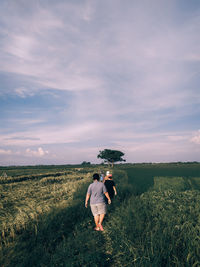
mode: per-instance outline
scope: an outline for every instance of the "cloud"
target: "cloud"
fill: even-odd
[[[76,6],[66,4],[63,6],[58,4],[54,11],[50,6],[46,10],[40,6],[36,11],[31,3],[32,12],[30,17],[24,15],[23,19],[19,16],[14,8],[17,7],[10,5],[14,13],[14,18],[9,16],[8,12],[5,17],[3,11],[1,19],[6,26],[6,33],[4,29],[0,29],[0,33],[2,32],[5,36],[1,45],[1,52],[0,57],[4,58],[4,65],[1,65],[1,70],[17,74],[28,76],[31,82],[36,81],[40,86],[65,90],[81,90],[97,88],[102,85],[101,81],[88,67],[87,61],[88,61],[87,53],[90,51],[90,47],[87,47],[87,41],[84,35],[78,27],[73,26],[73,18],[71,17],[70,10],[77,15]],[[86,12],[84,16],[88,21],[91,11],[90,5],[83,11]],[[63,10],[67,10],[69,21],[64,18]],[[73,36],[74,41],[70,40],[69,36]],[[57,8],[62,15],[56,12]],[[58,38],[61,41],[57,42]]]
[[[32,96],[35,94],[33,92],[26,88],[22,87],[18,88],[16,88],[15,91],[16,95],[22,98],[26,98],[28,96]]]
[[[24,119],[14,119],[10,121],[13,123],[17,123],[19,125],[27,125],[25,126],[29,125],[42,124],[43,124],[47,121],[44,119],[26,119],[22,118]]]
[[[0,154],[7,155],[13,154],[12,153],[12,151],[10,150],[0,149]]]
[[[3,155],[8,155],[12,156],[13,155],[21,155],[21,152],[19,151],[14,151],[10,149],[0,149],[0,154]]]
[[[92,21],[92,20],[94,17],[95,8],[96,1],[92,0],[91,2],[91,0],[87,0],[86,3],[85,8],[83,8],[83,20],[84,20],[88,22]]]
[[[196,133],[197,134],[190,139],[191,142],[196,144],[199,145],[200,145],[200,130]]]
[[[122,112],[128,108],[133,112],[145,111],[151,109],[159,109],[174,107],[183,107],[190,97],[191,91],[180,89],[187,77],[191,77],[191,73],[183,64],[183,58],[191,53],[191,46],[196,54],[198,53],[194,40],[198,25],[195,19],[190,19],[184,26],[172,24],[174,17],[172,11],[174,7],[172,3],[167,4],[154,1],[151,9],[147,6],[144,10],[144,3],[139,4],[131,3],[126,13],[118,0],[115,8],[107,3],[106,8],[94,1],[86,1],[84,4],[60,2],[46,8],[39,4],[36,9],[33,2],[30,7],[31,15],[23,18],[15,11],[14,19],[9,18],[2,13],[2,20],[9,29],[2,45],[2,55],[7,55],[5,63],[1,68],[5,71],[26,75],[30,80],[35,81],[42,87],[76,92],[89,90],[93,92],[101,91],[105,101],[110,95],[114,95],[110,101],[110,112],[119,112],[118,101],[122,102],[120,110]],[[165,11],[158,26],[155,14],[156,10]],[[100,27],[98,19],[98,13],[104,26]],[[185,43],[188,33],[192,38]],[[21,89],[21,95],[25,96],[25,92]],[[97,104],[100,99],[96,98],[94,103]],[[12,9],[21,10],[14,5]],[[29,31],[27,31],[24,25],[28,25]],[[18,24],[18,29],[13,25]]]
[[[18,136],[15,136],[11,137],[4,140],[21,140],[25,141],[36,140],[41,140],[39,138],[29,137]]]
[[[168,139],[171,141],[176,142],[186,140],[188,140],[188,136],[173,135],[172,136],[168,136]]]
[[[48,144],[76,143],[83,142],[94,138],[99,135],[98,131],[101,131],[101,123],[90,121],[92,122],[72,124],[71,125],[59,128],[56,126],[48,126],[40,128],[41,127],[35,128],[34,132],[30,131],[26,131],[10,134],[0,134],[0,140],[4,145],[13,146],[11,145],[18,146],[28,146],[26,145],[32,146]]]
[[[181,5],[173,1],[164,2],[153,0],[150,5],[145,1],[127,1],[125,4],[118,0],[114,1],[65,1],[59,0],[46,3],[31,1],[22,5],[15,1],[7,5],[5,1],[0,12],[0,48],[0,74],[6,76],[7,82],[1,82],[2,91],[7,92],[7,96],[1,94],[3,120],[0,141],[3,147],[15,147],[22,149],[29,147],[57,146],[60,154],[60,145],[71,147],[70,154],[79,156],[76,147],[84,146],[83,155],[87,146],[95,151],[95,147],[107,146],[129,151],[131,155],[135,150],[146,158],[145,150],[149,151],[148,157],[152,158],[150,150],[155,146],[156,153],[165,156],[164,149],[168,154],[175,145],[178,158],[181,144],[186,151],[192,151],[193,144],[199,142],[198,135],[192,136],[198,124],[200,100],[199,87],[199,73],[197,69],[200,52],[199,47],[200,37],[197,33],[199,28],[199,8],[187,10]],[[47,97],[41,99],[42,91]],[[68,154],[63,154],[63,160]],[[38,150],[29,150],[34,151],[39,154]]]
[[[26,149],[26,154],[30,156],[42,157],[46,155],[46,154],[50,154],[49,153],[46,149],[45,151],[40,147],[36,150],[32,150],[29,148]]]

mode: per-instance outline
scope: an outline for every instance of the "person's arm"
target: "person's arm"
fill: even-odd
[[[114,185],[113,188],[115,195],[117,195],[116,187]]]
[[[85,204],[86,209],[88,205],[88,201],[90,197],[90,194],[88,192],[86,195]]]
[[[106,192],[104,193],[106,197],[108,200],[108,204],[111,204],[111,200],[109,196],[108,192]]]

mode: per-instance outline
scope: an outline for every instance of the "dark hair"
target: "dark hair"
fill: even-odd
[[[99,181],[100,178],[98,173],[94,173],[93,176],[93,180],[95,180]]]

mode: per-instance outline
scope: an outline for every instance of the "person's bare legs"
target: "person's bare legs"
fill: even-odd
[[[103,231],[104,230],[102,226],[102,223],[105,216],[105,214],[100,214],[99,225],[100,230]]]
[[[99,224],[102,224],[103,220],[105,216],[105,214],[100,214]]]
[[[96,225],[96,229],[100,228],[99,227],[100,219],[100,215],[96,215],[95,217],[94,215],[94,220]]]

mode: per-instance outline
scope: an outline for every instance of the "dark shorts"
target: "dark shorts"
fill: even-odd
[[[111,200],[114,198],[114,193],[109,193],[109,196]],[[106,204],[108,204],[108,200],[106,196],[105,199]]]

